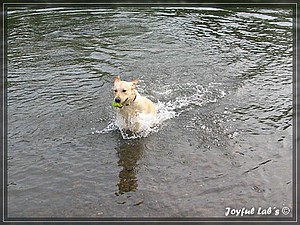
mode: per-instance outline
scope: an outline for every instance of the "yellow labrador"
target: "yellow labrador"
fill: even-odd
[[[117,113],[117,120],[121,123],[119,125],[121,129],[129,130],[135,133],[141,131],[143,127],[144,123],[150,120],[156,116],[156,108],[153,102],[147,98],[139,94],[136,89],[136,85],[139,81],[137,79],[130,82],[124,81],[123,82],[119,76],[114,79],[114,88],[113,86],[114,94],[114,101],[118,104],[114,105],[119,109]]]

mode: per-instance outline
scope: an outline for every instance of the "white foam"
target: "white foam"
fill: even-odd
[[[91,129],[96,131],[92,131],[92,134],[96,134],[94,133],[101,134],[105,134],[109,133],[118,129],[118,127],[114,121],[111,121],[105,128],[99,131],[100,130],[95,130],[95,128],[93,128]]]

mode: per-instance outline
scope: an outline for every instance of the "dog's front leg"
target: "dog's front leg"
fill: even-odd
[[[141,122],[142,122],[140,117],[140,113],[139,111],[135,111],[135,115],[133,119],[132,117],[132,131],[136,133],[140,132],[141,130],[141,126],[142,126]]]
[[[117,114],[117,119],[119,128],[126,130],[130,129],[129,128],[129,124],[130,126],[129,121],[129,119],[120,113]]]

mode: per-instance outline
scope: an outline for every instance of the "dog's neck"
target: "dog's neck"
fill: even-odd
[[[135,95],[133,99],[130,103],[126,103],[125,106],[129,106],[130,104],[134,103],[136,99],[139,94],[136,90],[135,92]]]

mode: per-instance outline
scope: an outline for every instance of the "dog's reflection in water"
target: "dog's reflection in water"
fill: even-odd
[[[142,144],[140,139],[138,140],[133,140],[127,141],[123,143],[117,148],[117,153],[119,158],[118,165],[123,168],[122,169],[119,174],[119,180],[120,178],[118,185],[119,190],[119,194],[122,194],[126,192],[133,192],[137,190],[138,184],[137,174],[138,166],[138,162],[142,156],[144,149],[144,145]]]

